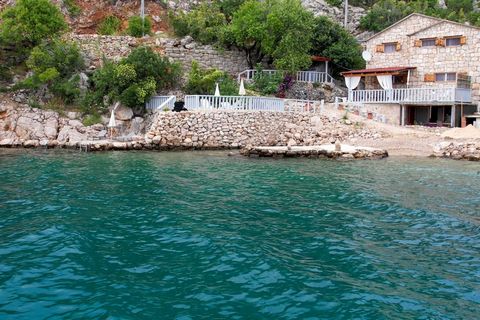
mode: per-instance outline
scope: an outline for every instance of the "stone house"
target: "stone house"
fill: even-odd
[[[418,124],[437,126],[460,126],[472,121],[480,99],[480,28],[419,14],[414,13],[362,42],[365,50],[363,56],[367,63],[367,68],[363,70],[353,70],[342,73],[349,89],[348,103],[387,122],[405,125]]]

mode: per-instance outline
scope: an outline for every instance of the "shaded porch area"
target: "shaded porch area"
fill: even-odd
[[[401,109],[402,115],[402,125],[422,125],[432,127],[464,127],[468,121],[467,117],[477,111],[477,107],[472,105],[402,105]]]

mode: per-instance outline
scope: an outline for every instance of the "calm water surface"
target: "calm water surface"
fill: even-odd
[[[253,160],[227,156],[221,153],[85,153],[50,151],[0,150],[0,319],[389,319],[480,319],[480,164],[437,160],[393,159],[378,161],[340,162],[317,160]]]

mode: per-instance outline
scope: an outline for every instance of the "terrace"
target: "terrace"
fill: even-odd
[[[440,77],[436,74],[426,74],[422,83],[414,74],[415,67],[393,67],[391,68],[380,68],[348,71],[341,74],[345,77],[346,84],[349,89],[347,101],[351,103],[381,103],[404,104],[445,104],[449,105],[467,103],[472,103],[469,77],[454,73],[452,79],[448,78],[451,74],[445,74],[443,78]],[[363,84],[370,89],[357,89],[363,76]],[[444,80],[440,83],[435,82],[436,77]]]

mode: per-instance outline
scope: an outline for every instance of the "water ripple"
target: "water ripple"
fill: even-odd
[[[479,164],[432,160],[397,159],[341,163],[329,161],[285,160],[255,160],[227,157],[222,153],[121,153],[85,154],[69,152],[0,150],[0,318],[15,319],[226,319],[476,319],[480,305],[480,186],[478,182]]]

